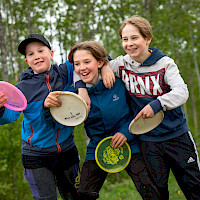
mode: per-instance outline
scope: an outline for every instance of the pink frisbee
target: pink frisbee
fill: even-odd
[[[11,84],[7,82],[1,81],[0,82],[0,92],[6,95],[8,99],[7,103],[4,104],[4,106],[12,110],[17,111],[22,111],[26,109],[27,105],[27,101],[24,95],[18,88]]]

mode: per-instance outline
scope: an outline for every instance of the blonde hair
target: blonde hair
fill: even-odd
[[[95,41],[83,41],[85,42],[80,42],[75,44],[72,46],[69,54],[68,57],[70,63],[74,64],[74,58],[73,60],[74,54],[77,50],[86,50],[90,52],[94,56],[97,61],[103,61],[105,65],[106,64],[108,63],[108,58],[105,48],[99,43]]]
[[[153,37],[153,33],[152,28],[148,20],[142,17],[137,15],[134,15],[128,19],[124,21],[120,27],[118,32],[120,37],[122,38],[122,32],[124,28],[127,24],[131,24],[138,28],[140,32],[144,39],[152,39]]]

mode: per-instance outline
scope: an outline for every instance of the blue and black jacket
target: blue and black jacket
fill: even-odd
[[[90,141],[88,145],[87,150],[86,160],[95,160],[95,151],[96,147],[100,141],[106,137],[115,135],[115,133],[120,132],[125,135],[130,146],[132,153],[136,153],[140,152],[138,143],[135,135],[131,134],[128,129],[130,123],[133,118],[130,114],[130,110],[127,101],[126,96],[126,92],[124,84],[119,78],[116,78],[116,81],[111,89],[106,89],[101,79],[96,85],[91,87],[87,87],[88,92],[91,100],[91,108],[87,118],[84,124],[85,128],[87,134],[90,139]]]
[[[46,72],[39,74],[34,74],[32,69],[29,67],[22,73],[20,77],[20,82],[15,86],[22,91],[25,96],[27,100],[27,108],[23,112],[22,135],[22,154],[27,155],[36,156],[47,155],[50,153],[56,153],[67,150],[75,145],[73,137],[73,127],[67,127],[55,122],[54,125],[48,124],[43,120],[41,113],[43,106],[43,102],[49,93],[53,91],[60,91],[64,90],[69,91],[73,91],[73,87],[70,86],[73,84],[73,74],[74,68],[68,60],[66,63],[59,65],[52,65],[50,70]],[[13,122],[19,118],[21,112],[17,111],[13,111],[7,108],[2,107],[0,113],[0,123],[1,125]]]

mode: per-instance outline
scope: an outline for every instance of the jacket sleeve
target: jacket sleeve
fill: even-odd
[[[52,116],[50,112],[50,109],[44,109],[44,103],[43,106],[40,112],[41,116],[41,118],[43,122],[44,123],[51,128],[56,129],[54,130],[61,129],[65,128],[65,126],[57,122]]]
[[[0,125],[11,123],[15,121],[19,118],[21,112],[19,111],[14,111],[4,107],[2,107],[0,113]]]
[[[3,105],[0,109],[0,119],[2,117],[5,111],[5,107]]]
[[[74,67],[73,66],[69,61],[68,59],[66,62],[68,74],[68,82],[71,86],[73,83],[73,79]]]
[[[77,74],[75,71],[74,72],[73,76],[74,80],[75,91],[78,92],[76,91],[80,88],[86,88],[86,85]]]
[[[127,142],[131,142],[131,141],[135,140],[136,136],[133,134],[129,132],[129,125],[131,121],[131,117],[129,117],[129,119],[125,117],[124,119],[120,120],[120,122],[117,131],[125,135],[127,139]]]
[[[176,108],[184,104],[187,100],[189,96],[189,94],[187,86],[184,82],[184,81],[179,72],[179,70],[177,66],[174,62],[174,60],[168,57],[164,57],[166,65],[166,68],[164,80],[166,84],[170,86],[170,91],[166,93],[161,96],[159,96],[155,102],[151,102],[150,104],[154,111],[155,109],[156,111],[156,107],[158,108],[162,108],[164,111],[167,110],[171,110]],[[157,112],[160,111],[157,109],[156,113]],[[159,102],[157,101],[158,99],[159,101]]]

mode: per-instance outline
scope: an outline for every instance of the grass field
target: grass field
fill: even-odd
[[[117,182],[114,184],[108,182],[110,181],[106,180],[100,192],[100,196],[99,200],[142,200],[142,199],[138,192],[137,192],[133,183],[130,179],[125,179],[120,182],[120,183]],[[172,173],[170,173],[169,186],[170,200],[186,200],[186,199],[183,194],[176,182],[176,181]]]

